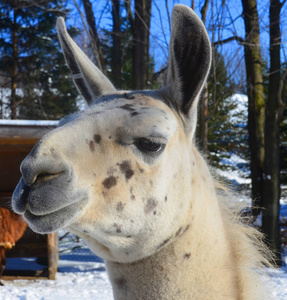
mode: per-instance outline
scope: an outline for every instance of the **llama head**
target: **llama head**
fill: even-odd
[[[58,20],[58,33],[67,63],[73,74],[74,82],[90,106],[83,111],[66,117],[60,121],[58,128],[49,133],[42,138],[23,162],[21,166],[22,177],[13,195],[12,206],[16,213],[23,214],[29,225],[34,231],[42,233],[52,232],[64,227],[77,234],[85,240],[93,251],[107,260],[122,262],[131,262],[152,254],[169,243],[188,227],[192,213],[191,192],[190,188],[192,179],[194,160],[192,149],[192,142],[196,124],[196,108],[203,85],[209,72],[211,57],[210,43],[203,24],[192,10],[182,5],[175,5],[172,16],[172,31],[167,86],[163,89],[155,91],[117,91],[111,83],[85,55],[68,35],[63,19]]]

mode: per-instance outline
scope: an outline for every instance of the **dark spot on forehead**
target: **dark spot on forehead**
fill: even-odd
[[[90,151],[94,152],[95,150],[95,146],[93,141],[91,140],[89,143],[89,145]]]
[[[95,142],[95,143],[100,144],[102,137],[101,139],[101,135],[97,134],[95,134],[93,138]]]
[[[133,94],[125,93],[123,95],[125,99],[131,100],[136,98],[135,97]]]
[[[144,208],[144,212],[147,214],[151,212],[158,204],[158,201],[157,200],[153,198],[149,198],[146,203]]]
[[[119,107],[122,109],[132,112],[133,112],[136,110],[132,107],[134,106],[130,104],[126,104],[122,106]]]
[[[101,183],[103,184],[105,188],[109,189],[116,185],[117,184],[117,180],[116,177],[112,176],[111,176],[107,178]]]
[[[126,179],[128,180],[134,175],[134,171],[132,170],[130,161],[127,160],[123,161],[123,162],[119,164],[120,170],[123,174],[125,174]]]

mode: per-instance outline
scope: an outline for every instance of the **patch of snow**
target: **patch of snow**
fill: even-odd
[[[224,178],[235,185],[243,185],[243,184],[247,185],[251,184],[251,180],[252,179],[248,178],[249,172],[244,166],[248,163],[247,161],[236,154],[234,153],[229,153],[231,154],[226,153],[226,157],[223,158],[220,162],[220,164],[227,166],[224,170],[218,168],[216,169],[216,173],[220,176]]]
[[[232,124],[237,124],[237,126],[244,127],[247,125],[244,123],[242,123],[242,116],[240,116],[240,114],[244,116],[247,124],[248,109],[247,104],[248,106],[248,98],[246,95],[242,94],[235,94],[225,100],[228,101],[230,101],[232,103],[236,103],[236,107],[229,112],[230,119]]]

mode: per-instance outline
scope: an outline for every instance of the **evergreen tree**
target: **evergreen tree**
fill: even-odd
[[[224,58],[215,47],[214,54],[214,63],[211,70],[208,82],[209,100],[209,116],[208,149],[209,155],[214,166],[227,169],[229,166],[223,163],[224,158],[228,158],[233,154],[235,154],[243,159],[248,160],[248,141],[247,124],[242,123],[240,120],[244,120],[246,117],[242,111],[235,112],[238,105],[237,98],[231,97],[234,93],[235,89],[235,85],[228,76],[227,70],[225,65]],[[243,165],[239,166],[244,168],[248,166]]]
[[[6,77],[10,83],[11,95],[9,99],[10,115],[12,119],[18,118],[29,119],[59,119],[64,115],[77,111],[76,99],[78,94],[69,75],[68,69],[65,65],[64,58],[61,52],[55,28],[56,18],[67,14],[66,1],[49,1],[45,0],[37,1],[26,1],[22,0],[6,1],[0,0],[0,28],[1,32],[0,45],[2,54],[0,60],[1,75]],[[70,28],[70,34],[75,35],[76,31],[74,28]]]

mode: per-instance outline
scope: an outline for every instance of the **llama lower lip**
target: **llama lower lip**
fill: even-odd
[[[88,201],[88,199],[86,198],[82,200],[67,206],[56,211],[51,213],[40,215],[35,215],[28,210],[26,210],[24,214],[24,218],[27,222],[30,228],[34,231],[41,234],[54,232],[60,229],[67,226],[81,215],[83,208]]]

